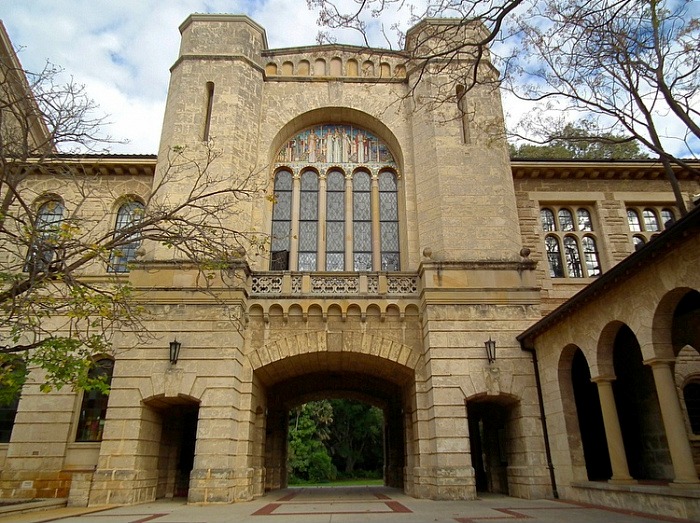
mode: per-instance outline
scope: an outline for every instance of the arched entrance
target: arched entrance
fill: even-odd
[[[153,441],[153,450],[157,452],[157,464],[158,476],[155,499],[180,497],[187,498],[190,484],[190,475],[194,465],[197,424],[199,412],[199,402],[191,398],[183,396],[175,397],[153,397],[143,402],[148,408],[153,426],[160,428],[160,438]]]
[[[265,490],[273,490],[286,487],[288,482],[287,465],[287,444],[288,414],[291,408],[304,402],[321,399],[342,398],[355,399],[380,407],[384,414],[384,484],[403,489],[407,450],[406,440],[407,429],[405,425],[406,413],[411,411],[414,394],[414,370],[395,362],[373,355],[342,352],[321,352],[293,356],[269,364],[255,371],[253,380],[264,394],[267,414],[264,429],[255,432],[265,436],[262,443],[265,469]]]
[[[516,399],[503,395],[494,397],[480,396],[468,401],[466,406],[469,427],[470,449],[475,476],[477,492],[487,492],[509,494],[508,477],[509,454],[512,450],[512,425],[511,420],[517,407]]]

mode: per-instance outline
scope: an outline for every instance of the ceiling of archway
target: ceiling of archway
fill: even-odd
[[[277,155],[277,163],[331,163],[335,164],[350,163],[364,164],[377,163],[395,165],[395,161],[387,145],[372,133],[362,128],[346,124],[324,124],[308,128],[292,137],[282,146]]]

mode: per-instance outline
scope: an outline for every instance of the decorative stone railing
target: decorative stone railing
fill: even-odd
[[[307,273],[266,272],[251,274],[250,295],[255,297],[276,296],[316,296],[320,295],[339,296],[415,296],[418,292],[418,276],[413,273]]]

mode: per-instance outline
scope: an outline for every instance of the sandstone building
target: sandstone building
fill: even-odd
[[[500,93],[486,84],[467,92],[457,103],[427,110],[413,100],[429,98],[441,80],[438,73],[418,81],[403,53],[333,45],[269,50],[264,29],[245,16],[192,14],[182,25],[181,51],[172,68],[159,155],[64,157],[59,161],[81,168],[87,183],[97,184],[85,212],[103,213],[102,227],[120,227],[161,182],[173,145],[199,150],[212,139],[221,154],[209,168],[220,179],[253,178],[265,196],[241,202],[235,217],[239,229],[272,236],[265,255],[241,257],[229,282],[212,281],[203,293],[197,270],[162,244],[137,242],[85,276],[94,280],[129,279],[153,315],[148,321],[150,339],[135,346],[133,332],[115,336],[114,355],[99,362],[112,377],[109,397],[66,390],[42,394],[36,372],[12,412],[3,411],[0,488],[3,497],[65,497],[73,504],[128,504],[181,495],[193,502],[236,502],[286,486],[286,430],[288,409],[311,399],[352,396],[382,407],[385,418],[385,483],[420,498],[469,500],[482,490],[527,498],[559,497],[684,517],[700,517],[700,393],[700,244],[698,208],[682,219],[660,165],[652,161],[510,161],[505,141],[496,130],[504,128]],[[71,195],[58,178],[38,173],[26,182],[36,193],[36,207],[47,220],[71,207]],[[430,30],[455,25],[449,20],[424,20],[409,32],[406,45],[431,45]],[[699,179],[680,169],[676,172],[689,207],[700,190]],[[167,196],[176,199],[187,191],[189,180],[182,177]],[[177,362],[169,361],[169,343],[176,340],[182,345]],[[488,340],[495,342],[495,359],[484,348]]]

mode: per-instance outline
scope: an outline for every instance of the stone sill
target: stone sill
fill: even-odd
[[[670,497],[675,497],[692,498],[700,500],[700,484],[677,485],[673,484],[666,484],[662,485],[656,484],[645,484],[641,483],[633,484],[613,484],[605,482],[572,482],[570,486],[576,488],[614,492],[625,492],[638,494],[655,495]]]

